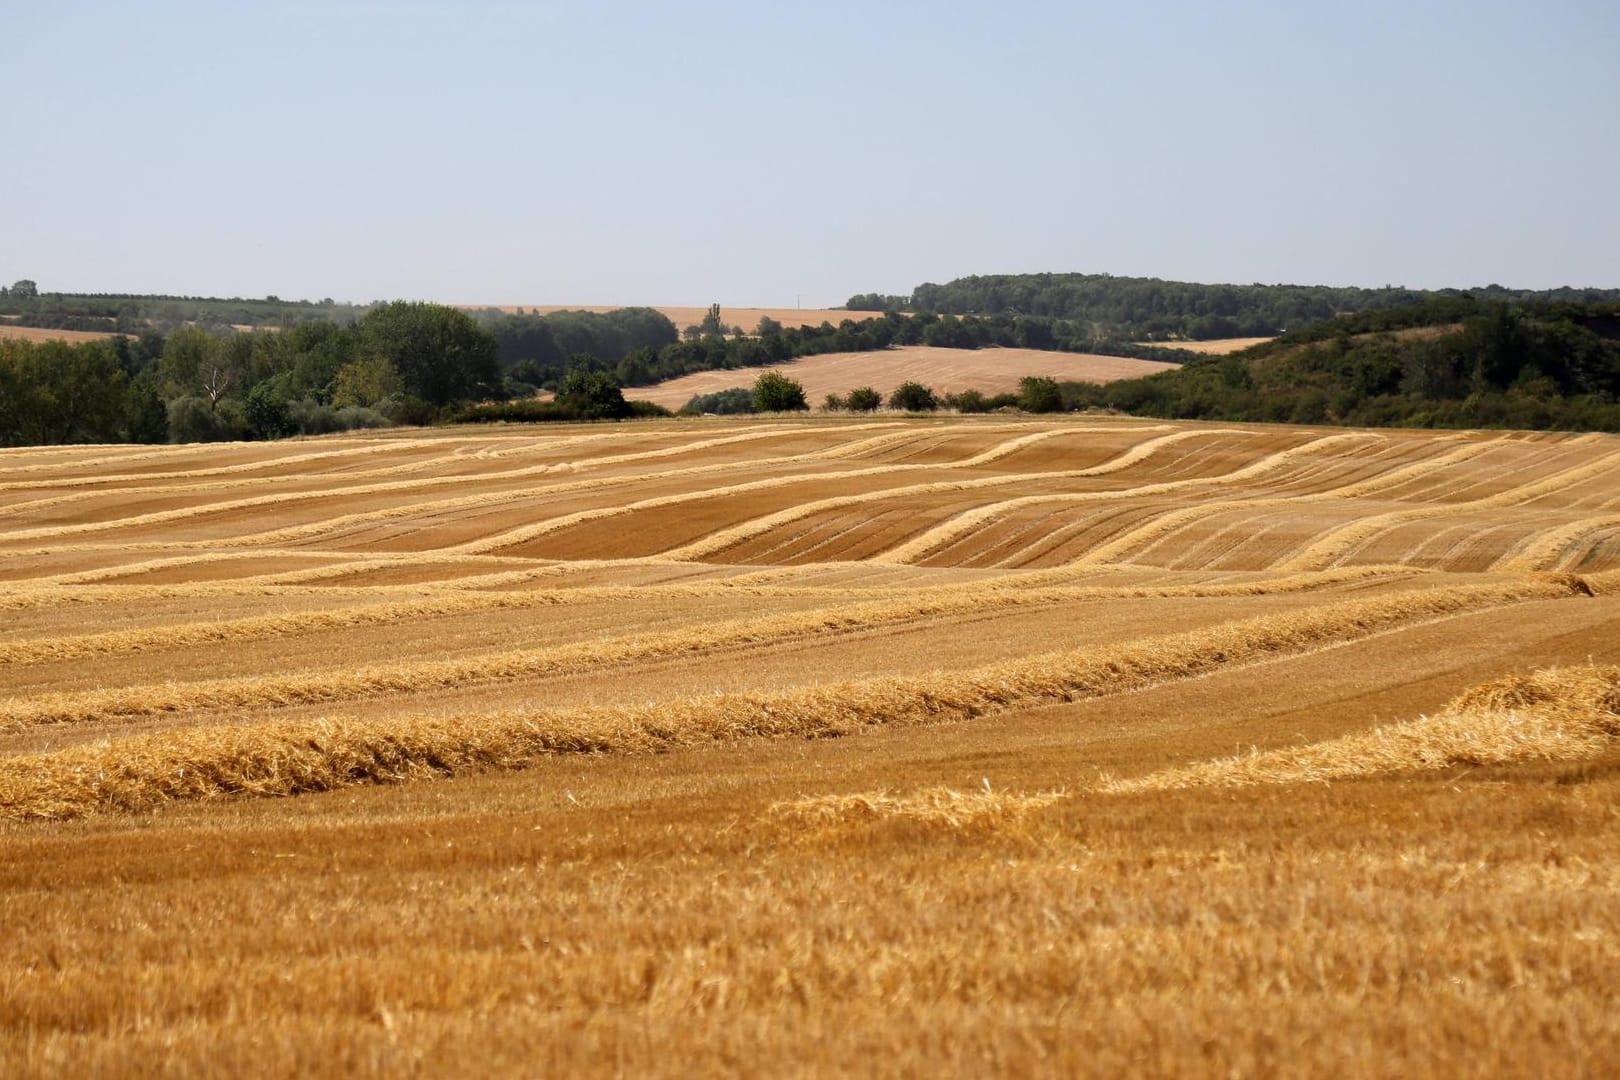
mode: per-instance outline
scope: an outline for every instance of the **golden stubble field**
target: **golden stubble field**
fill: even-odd
[[[1607,1075],[1620,1060],[1620,440],[1602,435],[1322,430],[1083,417],[751,420],[405,431],[267,444],[0,451],[0,1075],[508,1075],[725,1073]]]
[[[750,388],[763,370],[775,371],[799,382],[811,406],[819,406],[828,394],[846,395],[856,387],[872,387],[885,397],[901,384],[911,380],[930,387],[941,397],[973,388],[987,395],[1016,392],[1022,377],[1031,376],[1097,383],[1136,378],[1175,368],[1176,364],[1119,357],[1011,348],[967,350],[925,346],[903,346],[872,352],[824,354],[756,369],[701,371],[650,386],[627,388],[627,397],[652,401],[673,410],[683,407],[694,395],[711,393],[735,387]]]

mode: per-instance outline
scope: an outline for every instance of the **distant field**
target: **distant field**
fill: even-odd
[[[1244,338],[1222,339],[1199,341],[1145,342],[1141,344],[1169,347],[1190,352],[1208,355],[1222,355],[1242,350],[1273,339],[1267,337],[1250,337]]]
[[[845,320],[863,321],[881,316],[880,312],[850,311],[841,309],[749,308],[726,307],[722,304],[722,321],[727,327],[740,326],[747,333],[753,333],[762,317],[770,317],[786,328],[818,326],[827,321],[835,326]],[[630,306],[648,306],[664,314],[679,328],[700,324],[709,311],[708,307],[622,305],[546,305],[498,306],[498,310],[511,313],[521,309],[526,312],[545,314],[563,310],[580,310],[597,313],[606,313]],[[467,308],[488,307],[493,305],[460,305]]]
[[[100,340],[116,335],[105,332],[63,330],[18,326],[0,319],[0,338],[11,338],[37,342],[55,340],[70,342],[80,342]]]
[[[1620,1060],[1620,437],[1544,433],[1377,431],[1081,417],[812,417],[397,430],[266,443],[0,449],[0,1076],[1146,1075],[1608,1076]]]
[[[723,370],[696,373],[648,387],[627,388],[626,395],[677,409],[694,395],[752,384],[762,370],[776,370],[802,383],[810,404],[817,407],[828,393],[844,394],[857,387],[870,386],[885,395],[905,381],[915,381],[932,387],[939,395],[973,388],[987,394],[1017,391],[1019,380],[1026,376],[1048,376],[1061,380],[1104,382],[1143,376],[1177,366],[1166,363],[1108,356],[1006,348],[970,350],[909,346],[882,351],[814,356],[766,368]]]

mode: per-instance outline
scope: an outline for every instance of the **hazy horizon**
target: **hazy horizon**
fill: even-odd
[[[1283,3],[1191,4],[822,5],[784,12],[741,3],[564,5],[511,3],[283,3],[232,11],[201,3],[63,3],[8,12],[12,54],[0,80],[13,107],[0,116],[0,282],[31,277],[46,291],[430,300],[493,305],[835,306],[858,292],[896,293],[970,274],[1079,272],[1206,282],[1435,287],[1620,287],[1620,205],[1609,190],[1620,169],[1620,9],[1574,0],[1560,4],[1369,3],[1350,10],[1305,10]]]

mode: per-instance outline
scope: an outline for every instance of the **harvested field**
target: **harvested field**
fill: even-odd
[[[1335,430],[1081,417],[815,418],[407,431],[213,447],[0,450],[0,1044],[0,1075],[1018,1074],[1611,1074],[1620,1057],[1620,439],[1601,435]]]
[[[846,320],[861,321],[881,317],[882,312],[771,307],[753,307],[739,308],[722,305],[721,318],[726,327],[739,326],[748,334],[752,334],[763,317],[773,318],[785,328],[816,326],[826,323],[836,326]],[[709,311],[708,307],[676,306],[654,306],[654,310],[663,314],[681,329],[700,324]],[[558,311],[584,311],[601,314],[612,312],[628,305],[541,305],[521,307],[527,313],[549,314]],[[513,314],[519,310],[519,306],[498,306],[498,310]],[[471,309],[490,305],[460,305]]]
[[[1246,337],[1239,338],[1192,341],[1171,341],[1143,342],[1139,344],[1169,347],[1205,355],[1223,355],[1243,350],[1273,339],[1266,337]]]
[[[106,332],[64,330],[22,326],[0,319],[0,338],[8,338],[39,342],[56,340],[74,343],[101,340],[116,335]]]
[[[693,396],[741,386],[749,387],[763,370],[777,371],[802,383],[811,406],[819,406],[829,392],[843,395],[858,387],[869,386],[886,396],[904,381],[915,381],[929,386],[940,396],[972,389],[990,395],[1017,391],[1020,378],[1034,376],[1097,383],[1140,377],[1177,366],[1168,363],[1109,356],[1008,348],[966,350],[919,346],[907,346],[875,352],[826,354],[757,369],[703,371],[646,387],[627,388],[626,396],[678,409]]]

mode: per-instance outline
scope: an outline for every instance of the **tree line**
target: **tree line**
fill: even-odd
[[[1470,298],[1481,302],[1520,303],[1591,303],[1620,301],[1620,289],[1513,290],[1495,284],[1471,290],[1417,290],[1394,286],[1368,288],[1323,286],[1203,284],[1101,274],[1043,273],[962,277],[944,284],[924,283],[908,295],[856,294],[845,303],[849,310],[906,311],[922,313],[1039,316],[1079,324],[1082,335],[1105,340],[1195,340],[1274,335],[1348,314],[1402,308],[1439,298]]]

